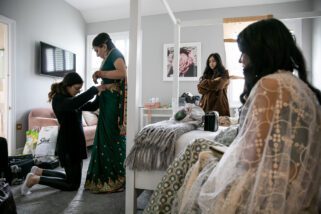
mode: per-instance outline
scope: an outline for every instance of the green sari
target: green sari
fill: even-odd
[[[115,192],[123,189],[125,182],[125,173],[124,162],[126,154],[126,135],[124,131],[125,130],[126,114],[126,80],[120,80],[102,79],[105,84],[114,83],[118,87],[114,90],[108,90],[101,93],[99,100],[99,113],[98,122],[91,154],[91,158],[88,169],[85,185],[85,189],[97,193],[102,193]],[[117,49],[113,49],[102,65],[101,70],[108,72],[108,71],[115,70],[114,63],[118,58],[123,58],[122,54]]]

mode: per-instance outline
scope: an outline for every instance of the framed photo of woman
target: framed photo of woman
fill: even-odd
[[[180,48],[179,71],[179,81],[198,81],[201,75],[201,43],[181,43]],[[163,81],[173,81],[173,72],[174,50],[174,44],[164,44],[163,57]]]

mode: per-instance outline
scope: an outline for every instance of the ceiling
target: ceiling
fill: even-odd
[[[64,0],[68,3],[80,11],[84,18],[87,23],[97,22],[127,18],[129,18],[130,0]],[[266,4],[282,3],[287,2],[300,1],[304,0],[196,0],[167,0],[170,7],[174,13],[177,12],[218,8],[231,7],[244,6]],[[141,12],[143,16],[160,14],[167,13],[164,5],[162,0],[141,0]]]

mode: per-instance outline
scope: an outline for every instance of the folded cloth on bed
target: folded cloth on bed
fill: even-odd
[[[233,141],[237,135],[239,126],[239,124],[235,124],[237,125],[232,125],[220,132],[215,136],[214,141],[218,143],[222,144],[226,146],[230,146],[230,145]]]
[[[126,159],[125,163],[130,169],[141,170],[164,170],[171,164],[175,157],[175,143],[179,137],[185,133],[196,129],[199,124],[194,122],[178,122],[172,119],[168,120],[159,122],[145,126],[135,137],[135,143]]]

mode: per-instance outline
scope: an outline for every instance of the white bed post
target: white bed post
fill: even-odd
[[[140,6],[141,0],[130,0],[130,31],[129,52],[128,75],[127,81],[128,83],[128,89],[127,112],[127,125],[126,148],[126,155],[127,157],[134,143],[134,137],[138,130],[139,126],[139,105],[140,107],[142,97],[141,90],[142,75],[141,66],[141,19]],[[126,214],[131,214],[136,213],[137,200],[136,196],[135,183],[135,172],[126,168],[126,202],[125,210]]]
[[[175,24],[174,29],[174,53],[173,72],[172,99],[172,110],[173,114],[178,111],[179,97],[179,67],[180,49],[180,26],[179,24]]]
[[[178,111],[179,97],[179,72],[180,46],[180,22],[179,20],[175,18],[175,16],[166,0],[162,0],[165,7],[168,13],[174,24],[174,52],[173,71],[173,76],[172,95],[172,110],[173,114]]]

